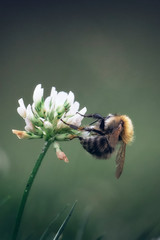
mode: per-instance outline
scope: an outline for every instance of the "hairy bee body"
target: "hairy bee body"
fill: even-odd
[[[115,150],[118,144],[119,145],[120,145],[116,158],[116,177],[119,178],[123,170],[124,163],[125,157],[126,144],[130,143],[133,139],[133,125],[131,120],[128,116],[124,115],[114,115],[110,114],[106,117],[101,117],[101,116],[97,114],[93,114],[88,117],[92,116],[93,118],[97,118],[97,120],[96,124],[87,128],[84,128],[84,130],[90,132],[90,135],[86,137],[80,137],[80,142],[85,150],[91,154],[93,156],[99,159],[109,159]]]
[[[106,117],[102,117],[101,115],[97,114],[92,114],[90,115],[81,115],[84,117],[93,118],[97,120],[95,122],[94,120],[95,125],[92,125],[93,123],[86,127],[78,127],[71,124],[69,124],[65,123],[71,127],[71,128],[76,129],[83,132],[82,133],[80,137],[79,135],[78,137],[83,148],[93,156],[100,159],[108,159],[116,149],[117,145],[120,145],[116,158],[116,177],[119,178],[123,170],[124,163],[125,157],[126,145],[131,142],[132,142],[134,133],[133,129],[133,125],[131,120],[128,116],[124,115],[116,115],[110,114]],[[70,136],[72,140],[75,137],[77,138],[77,136]],[[87,135],[84,133],[88,133]]]
[[[90,136],[92,137],[84,138],[80,139],[80,143],[81,143],[84,149],[95,157],[101,159],[108,159],[114,151],[115,149],[114,147],[110,146],[106,136]]]

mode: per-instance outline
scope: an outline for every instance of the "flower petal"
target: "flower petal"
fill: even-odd
[[[23,139],[28,138],[26,139],[30,138],[30,134],[29,136],[26,131],[14,130],[13,128],[12,132],[16,135],[18,135],[16,136],[20,139]]]
[[[32,111],[32,110],[30,103],[27,107],[26,114],[26,118],[31,119],[29,120],[33,120],[34,119],[34,115]]]
[[[81,121],[82,121],[84,117],[78,114],[79,116],[77,119],[77,126],[80,126],[81,125]],[[78,112],[83,115],[86,113],[87,109],[86,107],[85,107]]]
[[[68,126],[65,124],[60,120],[58,120],[57,125],[57,129],[64,128],[66,128]]]
[[[70,105],[72,105],[74,101],[74,95],[72,91],[70,91],[68,95],[67,100]]]
[[[80,114],[77,113],[77,114],[70,118],[66,121],[67,123],[72,124],[79,127],[81,125],[81,121],[82,121],[84,117],[79,114],[85,115],[84,114],[86,113],[87,109],[85,106],[83,109],[79,111]]]
[[[79,111],[80,114],[85,115],[85,114],[87,110],[87,108],[85,107]],[[81,117],[83,118],[82,115]]]
[[[60,160],[62,160],[66,163],[70,162],[69,161],[65,153],[61,151],[56,151],[57,158]]]
[[[25,125],[25,130],[29,132],[34,132],[35,130],[34,126],[30,120],[31,119],[26,118],[25,120],[26,126]]]
[[[58,93],[56,99],[56,109],[58,106],[62,106],[66,100],[68,95],[66,92],[61,91],[61,92]]]
[[[36,103],[40,102],[42,99],[44,90],[45,89],[41,88],[41,84],[38,84],[35,89],[33,95],[33,101]]]
[[[44,109],[46,113],[49,112],[49,111],[51,107],[51,99],[52,101],[51,96],[50,96],[46,98],[44,102]]]
[[[48,121],[44,121],[44,127],[47,129],[52,129],[53,127],[53,125]]]
[[[66,116],[75,115],[78,111],[80,105],[77,101],[75,102],[71,105],[70,109],[67,113]]]
[[[26,107],[25,107],[23,99],[22,98],[18,100],[19,105],[20,105],[17,109],[17,111],[22,118],[25,118],[26,116]]]
[[[55,87],[52,87],[50,96],[54,99],[56,99],[57,95],[57,92]]]

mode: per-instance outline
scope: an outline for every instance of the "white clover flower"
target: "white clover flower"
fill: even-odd
[[[53,141],[58,140],[69,140],[71,135],[79,135],[80,131],[71,128],[66,124],[72,124],[78,127],[81,125],[81,121],[83,120],[83,116],[79,114],[84,115],[87,111],[86,107],[80,110],[79,109],[80,104],[76,101],[74,101],[74,96],[73,92],[65,93],[67,92],[62,91],[58,93],[55,87],[52,87],[50,95],[44,99],[43,94],[44,94],[44,90],[40,84],[38,84],[35,89],[33,95],[33,105],[29,104],[26,109],[22,98],[18,100],[20,106],[17,109],[17,111],[21,117],[25,120],[26,125],[25,127],[25,131],[13,130],[13,131],[20,139],[25,138],[40,138],[44,137],[46,140],[53,139]],[[77,113],[78,111],[80,114]]]

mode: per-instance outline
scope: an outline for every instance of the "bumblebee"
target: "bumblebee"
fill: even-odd
[[[115,151],[117,145],[120,145],[116,157],[116,178],[119,178],[123,170],[123,169],[125,158],[126,145],[133,141],[133,137],[134,133],[132,121],[131,120],[128,116],[124,115],[116,115],[110,114],[106,117],[102,117],[101,115],[97,114],[93,114],[89,115],[81,115],[84,117],[92,118],[96,120],[88,126],[86,127],[78,127],[74,125],[65,123],[63,120],[63,122],[72,128],[81,131],[89,132],[88,136],[83,135],[78,137],[80,141],[80,142],[85,150],[95,157],[99,159],[109,159],[114,151]],[[73,136],[71,139],[75,138]]]

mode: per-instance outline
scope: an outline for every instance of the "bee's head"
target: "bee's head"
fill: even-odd
[[[117,115],[109,114],[105,119],[105,126],[106,130],[111,131],[111,132],[118,127],[121,122],[122,126],[122,133],[121,131],[120,136],[123,142],[127,144],[133,141],[133,137],[134,133],[133,126],[131,119],[128,116],[124,115]]]

